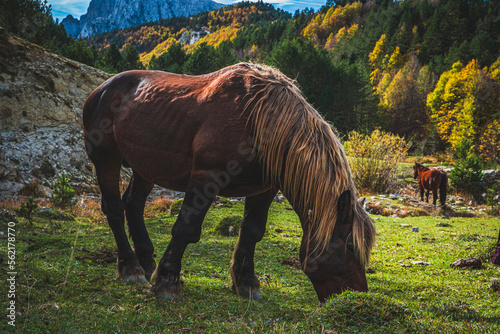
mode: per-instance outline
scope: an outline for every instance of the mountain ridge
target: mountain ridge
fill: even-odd
[[[84,38],[95,34],[109,31],[115,29],[121,29],[140,24],[178,16],[190,16],[202,12],[214,10],[224,6],[225,5],[209,0],[113,0],[92,0],[89,5],[87,12],[78,19],[69,14],[62,22],[68,35],[72,35],[75,38],[81,37]]]

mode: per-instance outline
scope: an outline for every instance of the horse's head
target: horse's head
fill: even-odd
[[[368,287],[364,267],[362,263],[360,254],[353,239],[353,226],[359,230],[360,226],[354,226],[354,219],[366,219],[370,220],[368,227],[364,232],[366,240],[360,242],[368,245],[366,250],[368,253],[374,240],[374,229],[369,217],[362,208],[360,203],[353,201],[350,191],[345,191],[340,197],[338,201],[338,216],[334,231],[329,242],[323,250],[310,238],[305,233],[302,242],[300,253],[302,263],[306,274],[311,281],[314,287],[320,301],[323,302],[330,296],[334,294],[338,294],[345,290],[367,291]],[[361,213],[363,217],[355,217]]]
[[[422,166],[423,168],[423,165],[419,163],[415,162],[414,167],[413,165],[414,174],[413,176],[415,180],[416,179],[418,178],[419,171]]]

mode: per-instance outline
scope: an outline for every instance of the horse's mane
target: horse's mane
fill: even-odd
[[[421,167],[421,168],[423,171],[430,170],[430,168],[426,167],[421,163],[416,162],[416,164],[415,162],[416,166]]]
[[[346,190],[350,190],[354,207],[354,216],[352,237],[361,262],[366,266],[375,236],[375,230],[372,222],[368,215],[357,202],[357,194],[343,147],[330,126],[310,104],[306,101],[295,82],[271,67],[254,64],[238,64],[246,68],[244,75],[247,81],[250,97],[246,106],[250,113],[249,120],[254,132],[255,145],[262,168],[265,182],[282,190],[296,209],[305,214],[309,213],[309,221],[314,232],[312,236],[322,251],[326,248],[334,230],[337,219],[338,198]]]

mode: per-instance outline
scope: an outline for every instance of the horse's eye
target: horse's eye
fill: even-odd
[[[347,244],[346,242],[346,249],[349,250],[349,251],[354,253],[355,251],[354,244],[352,242],[348,242]]]
[[[353,240],[352,235],[349,235],[346,241],[346,249],[350,251],[351,252],[355,252],[354,244]]]

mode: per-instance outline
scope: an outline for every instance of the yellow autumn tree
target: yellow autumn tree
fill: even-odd
[[[485,160],[500,159],[500,122],[495,119],[487,124],[487,125],[480,137],[478,150],[483,158]]]
[[[413,135],[423,139],[427,125],[426,101],[427,95],[432,89],[435,81],[432,74],[428,71],[427,67],[421,65],[416,55],[412,54],[409,59],[393,78],[388,87],[385,88],[381,97],[381,114],[386,117],[385,128],[393,133],[408,137]]]
[[[324,17],[322,21],[322,25],[325,30],[332,31],[334,32],[343,27],[348,26],[353,24],[357,21],[361,14],[362,8],[362,3],[358,1],[353,3],[347,4],[344,6],[331,7],[327,12]]]
[[[489,71],[489,73],[492,79],[496,82],[500,84],[500,57],[490,66]]]
[[[340,39],[339,33],[344,34],[348,31],[348,35],[354,34],[357,31],[359,19],[361,15],[363,5],[359,1],[342,6],[331,6],[326,13],[317,13],[309,23],[302,31],[302,36],[312,41],[317,45],[325,45],[325,47],[331,50],[336,42]]]
[[[320,37],[323,33],[324,31],[320,24],[314,21],[311,21],[304,29],[302,33],[303,37],[304,37],[314,42],[315,45],[318,45],[320,42]]]
[[[394,70],[400,68],[404,63],[404,58],[402,54],[400,52],[400,48],[396,47],[394,51],[391,55],[388,61],[388,63],[385,69],[389,71]]]
[[[369,55],[369,62],[370,66],[374,69],[378,68],[380,63],[385,55],[386,42],[387,38],[385,34],[383,34],[378,41],[377,41],[373,50]]]
[[[500,56],[490,67],[489,69],[485,69],[491,81],[486,85],[491,90],[483,93],[483,95],[488,97],[488,100],[484,109],[491,110],[491,114],[486,117],[488,119],[479,139],[478,151],[485,160],[495,159],[500,160]],[[488,113],[483,111],[483,113]]]
[[[441,138],[445,140],[455,149],[460,144],[464,138],[476,142],[478,137],[481,124],[485,121],[484,117],[485,103],[489,103],[488,97],[483,94],[488,91],[488,76],[480,69],[476,60],[472,60],[465,68],[460,62],[455,63],[450,71],[444,72],[441,76],[433,92],[428,95],[427,100],[427,105],[429,108],[431,121],[435,126]],[[486,111],[487,114],[492,111]]]
[[[338,30],[337,34],[331,33],[328,38],[325,44],[325,48],[328,50],[333,50],[335,46],[338,42],[342,42],[347,43],[354,37],[359,28],[358,24],[353,24],[348,30],[344,27]]]

